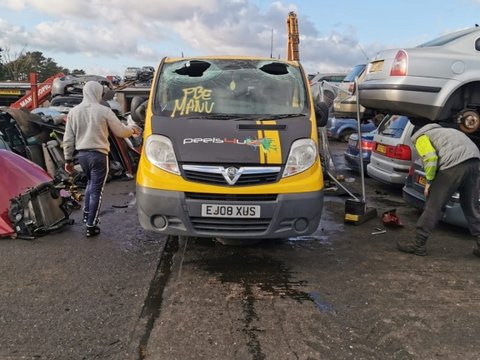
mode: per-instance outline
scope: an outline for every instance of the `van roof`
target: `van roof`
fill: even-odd
[[[294,66],[299,66],[299,61],[289,61],[285,59],[278,59],[266,57],[244,56],[229,56],[211,55],[209,56],[187,57],[165,57],[164,60],[167,63],[180,61],[197,60],[243,60],[266,61],[273,61],[286,63],[290,64]]]

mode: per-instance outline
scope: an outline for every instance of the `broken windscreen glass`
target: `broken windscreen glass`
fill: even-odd
[[[306,113],[307,94],[304,82],[299,68],[280,61],[269,60],[223,59],[196,60],[183,60],[167,63],[162,66],[155,99],[154,111],[158,114],[174,118],[213,115],[247,115],[253,118],[257,115],[265,117],[279,115],[291,114],[295,115]]]

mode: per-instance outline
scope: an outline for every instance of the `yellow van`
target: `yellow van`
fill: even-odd
[[[136,192],[139,221],[145,229],[171,235],[232,239],[279,238],[311,234],[317,229],[322,214],[324,185],[319,155],[316,117],[322,117],[322,127],[326,122],[325,106],[314,105],[305,73],[299,63],[268,58],[234,57],[200,57],[196,58],[163,58],[153,82],[146,112],[143,148],[136,179]]]

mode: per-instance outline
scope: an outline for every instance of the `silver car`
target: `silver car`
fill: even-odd
[[[404,186],[402,192],[403,199],[409,204],[421,210],[423,210],[425,202],[424,191],[426,180],[422,162],[419,158],[416,158],[412,165]],[[468,228],[468,224],[460,204],[459,192],[455,192],[443,210],[442,216],[440,220],[446,223],[466,228]]]
[[[354,66],[339,85],[338,91],[333,103],[334,116],[337,118],[357,118],[357,99],[355,91],[355,78],[358,78],[359,83],[364,80],[366,64],[361,64]],[[360,107],[359,112],[360,112],[360,116],[362,119],[365,112],[365,107]]]
[[[372,178],[383,183],[398,185],[404,184],[409,171],[412,159],[412,149],[411,134],[414,127],[407,117],[398,115],[387,115],[380,124],[373,138],[372,155],[371,153],[370,162],[367,166],[367,174]]]
[[[339,85],[343,80],[347,74],[345,73],[318,73],[311,76],[311,78],[309,74],[309,80],[311,88],[313,98],[315,99],[319,98],[326,103],[329,108],[333,105],[333,101],[337,95]],[[323,100],[322,97],[322,90],[323,92]]]
[[[360,103],[367,108],[379,110],[394,114],[401,114],[414,118],[424,118],[434,121],[445,121],[458,123],[464,132],[472,132],[480,127],[480,26],[467,29],[448,34],[413,48],[386,50],[378,53],[368,64],[364,81],[359,85]]]

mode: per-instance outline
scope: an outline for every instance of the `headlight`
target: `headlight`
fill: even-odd
[[[317,147],[314,141],[310,139],[301,139],[296,141],[292,144],[283,175],[283,177],[286,177],[294,175],[304,171],[311,167],[315,162],[318,155]]]
[[[151,135],[146,139],[145,149],[145,153],[148,160],[153,164],[161,169],[175,174],[180,175],[180,173],[177,162],[172,143],[169,138],[161,135]]]

